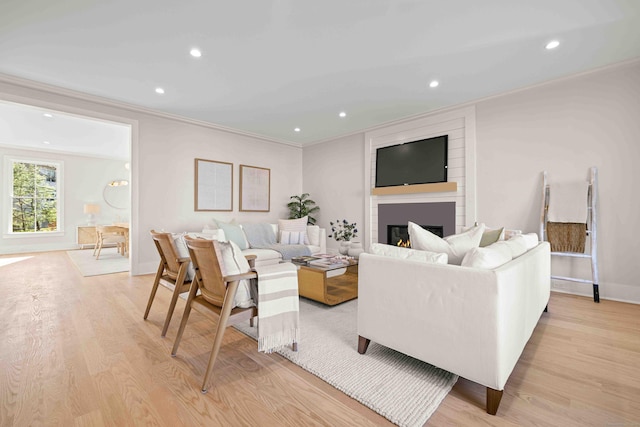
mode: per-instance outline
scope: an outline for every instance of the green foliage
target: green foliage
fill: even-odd
[[[287,205],[289,212],[289,219],[301,218],[308,215],[308,224],[313,225],[316,223],[316,219],[311,215],[321,210],[316,204],[314,200],[309,199],[309,193],[304,193],[301,195],[295,195],[290,197],[291,201]]]
[[[341,221],[337,219],[335,223],[330,221],[332,235],[331,233],[328,237],[333,237],[337,241],[349,241],[353,238],[357,237],[357,229],[356,223],[349,223],[345,218]]]
[[[12,232],[57,231],[57,171],[55,166],[28,163],[14,162],[13,167]]]

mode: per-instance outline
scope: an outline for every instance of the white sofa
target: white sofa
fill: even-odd
[[[359,260],[358,332],[359,336],[358,351],[364,354],[370,341],[386,346],[483,385],[487,387],[487,413],[496,413],[506,383],[549,300],[550,294],[550,248],[548,242],[542,242],[523,254],[494,269],[486,269],[431,263],[371,254],[361,254]]]
[[[244,255],[256,255],[255,265],[257,266],[281,263],[282,259],[282,254],[272,249],[252,248],[244,235],[244,244],[239,244]],[[326,253],[326,229],[320,227],[316,225],[306,225],[306,231],[309,242],[307,246],[310,250],[312,254],[322,254]],[[222,228],[212,229],[205,227],[201,233],[212,235],[216,240],[225,241],[229,240],[227,236]],[[278,224],[269,224],[272,228],[276,236],[279,236]],[[242,231],[242,225],[238,226]]]

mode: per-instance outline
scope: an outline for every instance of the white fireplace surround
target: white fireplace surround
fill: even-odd
[[[365,165],[364,189],[365,195],[365,215],[364,240],[366,245],[378,242],[378,204],[455,202],[456,210],[456,232],[460,232],[462,228],[472,225],[476,220],[476,205],[475,106],[462,108],[424,116],[387,126],[365,133],[365,147],[364,151]],[[446,192],[387,195],[371,195],[375,184],[376,148],[448,134],[448,182],[457,182],[457,191]]]

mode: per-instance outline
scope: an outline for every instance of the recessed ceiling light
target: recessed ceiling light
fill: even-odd
[[[559,46],[560,42],[556,40],[552,40],[554,41],[551,41],[545,46],[547,50],[550,50],[555,48]]]
[[[439,86],[439,82],[435,80],[434,80],[429,83],[429,87],[434,88],[438,86]]]
[[[192,56],[198,58],[202,56],[202,52],[197,48],[194,48],[190,50],[191,57]]]
[[[346,112],[342,111],[344,112],[340,112],[339,115],[339,117],[343,117],[342,118],[346,117]]]
[[[300,132],[301,130],[301,129],[297,127],[293,130],[296,132]]]
[[[43,116],[47,118],[52,118],[53,116],[52,114],[48,113],[44,113]]]
[[[156,93],[160,94],[164,94],[165,92],[163,88],[159,87],[158,86],[155,90]]]
[[[43,141],[43,144],[49,145],[51,143],[48,141]]]

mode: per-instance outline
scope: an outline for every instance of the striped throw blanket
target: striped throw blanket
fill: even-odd
[[[255,267],[258,276],[257,283],[258,329],[258,351],[269,353],[276,351],[282,347],[299,342],[299,303],[297,273],[296,267],[291,262]],[[252,279],[252,291],[256,291],[256,280]]]

